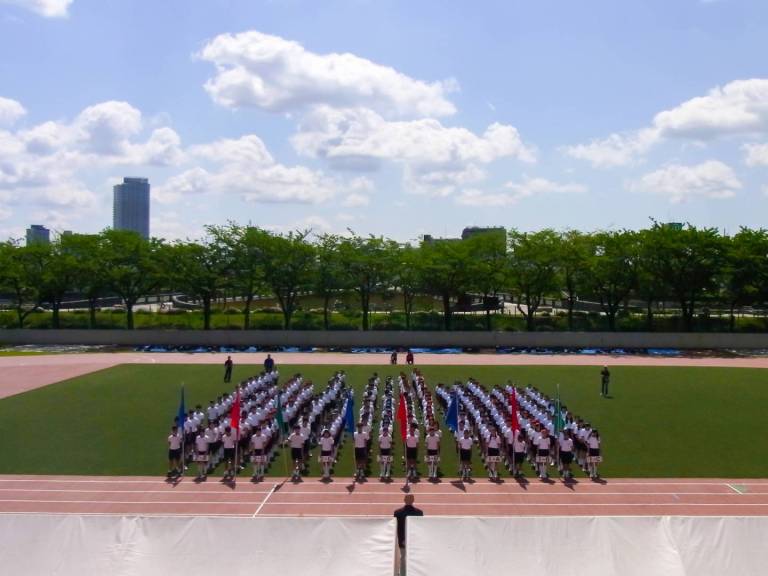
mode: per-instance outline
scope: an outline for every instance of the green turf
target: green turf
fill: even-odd
[[[489,386],[511,379],[522,385],[532,383],[551,395],[559,382],[563,403],[601,430],[605,462],[600,471],[607,477],[765,477],[768,473],[768,418],[764,417],[768,400],[768,371],[753,369],[613,367],[610,400],[599,397],[599,367],[504,367],[422,366],[428,383],[448,382],[473,376]],[[206,405],[213,396],[230,388],[222,383],[220,366],[124,365],[0,400],[1,473],[129,475],[153,475],[165,473],[166,434],[178,407],[180,384],[185,382],[187,407],[198,403]],[[282,366],[281,380],[298,371],[321,387],[335,368],[328,366]],[[388,366],[347,366],[348,383],[360,388],[375,369],[382,377],[398,373]],[[447,436],[442,451],[442,469],[449,478],[456,474],[456,456]],[[342,450],[335,474],[349,476],[353,473],[351,441],[347,441]],[[241,379],[260,370],[255,366],[236,365],[234,379]],[[284,475],[284,462],[280,455],[269,470],[272,475]],[[318,465],[313,457],[312,474],[318,474]],[[475,454],[475,475],[481,473]],[[396,466],[395,475],[402,476],[402,467]]]

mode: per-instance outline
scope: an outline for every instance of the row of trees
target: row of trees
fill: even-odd
[[[730,313],[732,327],[739,307],[763,305],[768,301],[768,231],[742,228],[735,236],[722,236],[716,229],[678,228],[657,224],[643,231],[560,232],[549,229],[536,232],[482,233],[465,240],[433,240],[414,247],[379,237],[324,235],[314,237],[307,231],[280,234],[232,223],[225,226],[209,226],[205,240],[168,243],[157,239],[145,240],[130,232],[109,230],[97,235],[68,235],[54,242],[23,247],[12,241],[0,245],[0,292],[16,312],[20,328],[30,312],[44,306],[52,311],[53,327],[59,327],[59,314],[64,298],[76,296],[88,301],[92,327],[100,298],[117,295],[125,305],[128,329],[133,327],[133,308],[142,297],[164,290],[179,291],[201,303],[205,328],[209,330],[213,303],[224,292],[237,295],[242,300],[243,328],[248,329],[256,295],[271,294],[278,302],[287,329],[302,295],[311,292],[322,299],[324,324],[327,329],[334,299],[341,292],[355,291],[362,314],[361,329],[368,330],[372,295],[397,292],[408,328],[417,295],[430,295],[442,303],[445,330],[450,328],[457,301],[469,293],[482,298],[489,330],[499,294],[516,302],[529,330],[535,330],[535,318],[546,298],[555,299],[566,310],[570,328],[580,301],[598,302],[610,329],[615,329],[617,315],[632,302],[643,302],[648,329],[653,329],[654,314],[660,303],[672,303],[679,308],[685,329],[693,329],[697,312],[705,306],[726,308]]]

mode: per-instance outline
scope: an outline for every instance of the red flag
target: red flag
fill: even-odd
[[[513,386],[513,390],[509,397],[510,407],[510,425],[513,431],[516,432],[520,430],[520,426],[518,416],[518,404],[516,394],[516,388]]]
[[[400,395],[398,408],[397,411],[397,419],[399,424],[401,436],[404,442],[407,434],[407,418],[405,400],[405,396],[402,392]]]
[[[232,429],[239,433],[240,415],[241,414],[240,399],[239,389],[238,388],[235,401],[232,406],[230,416],[230,425]]]

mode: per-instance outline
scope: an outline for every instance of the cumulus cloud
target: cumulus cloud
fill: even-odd
[[[524,143],[517,130],[512,126],[496,123],[490,125],[483,134],[478,135],[462,127],[447,127],[434,118],[391,121],[384,118],[373,110],[363,108],[339,109],[322,106],[316,108],[303,119],[292,142],[297,152],[303,155],[327,160],[332,167],[348,169],[362,166],[368,169],[379,167],[384,160],[400,163],[404,166],[404,184],[408,190],[445,196],[452,193],[457,186],[482,179],[485,174],[481,166],[502,158],[513,158],[526,163],[535,162],[535,150]]]
[[[455,107],[445,96],[457,87],[453,80],[429,83],[412,78],[394,69],[348,53],[318,54],[307,50],[297,42],[254,31],[248,31],[237,34],[221,34],[205,45],[198,56],[216,66],[216,74],[206,82],[205,88],[212,98],[221,105],[234,108],[254,107],[276,112],[302,110],[319,104],[337,107],[364,106],[386,114],[401,116],[443,116],[455,113]]]
[[[749,166],[768,166],[768,143],[766,144],[747,144],[743,146],[743,149],[746,153],[745,163]]]
[[[53,18],[60,18],[67,17],[69,7],[75,0],[0,0],[0,3],[15,5],[26,9],[36,13],[44,17]]]
[[[9,126],[15,123],[15,122],[26,114],[26,110],[18,101],[8,98],[0,97],[0,126]]]
[[[513,205],[526,198],[536,196],[551,194],[574,194],[587,192],[587,188],[583,185],[572,183],[558,183],[542,178],[526,178],[521,182],[508,182],[503,186],[503,190],[498,192],[491,192],[475,189],[469,189],[462,192],[456,199],[457,204],[468,206],[496,207]]]
[[[303,166],[286,166],[275,161],[261,140],[256,135],[247,135],[237,139],[222,139],[209,144],[193,146],[189,148],[189,155],[209,167],[195,166],[171,178],[156,189],[156,198],[162,202],[170,203],[191,195],[210,193],[216,195],[236,194],[248,202],[277,203],[319,203],[330,199],[335,193],[335,183],[320,172]]]
[[[588,161],[597,167],[623,166],[632,163],[661,141],[669,139],[684,139],[696,141],[704,141],[722,137],[761,134],[768,134],[768,79],[757,78],[730,82],[724,86],[712,88],[705,96],[692,98],[673,108],[662,111],[655,115],[650,127],[624,134],[613,134],[606,138],[594,140],[589,143],[566,147],[565,151],[569,156]]]
[[[710,160],[696,165],[688,165],[672,164],[643,176],[638,180],[630,183],[628,187],[632,190],[667,196],[672,203],[679,203],[696,197],[719,199],[731,198],[742,188],[742,184],[734,172],[728,165],[716,160]]]
[[[365,206],[369,205],[370,201],[370,197],[366,195],[357,193],[348,194],[342,201],[341,205],[345,207],[358,207]]]

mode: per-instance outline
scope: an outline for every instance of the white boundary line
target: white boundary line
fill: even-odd
[[[725,485],[735,492],[740,495],[744,495],[745,493],[744,491],[740,490],[730,483]]]
[[[253,514],[252,518],[255,518],[259,513],[272,495],[274,493],[278,486],[278,484],[274,484],[272,488],[267,494],[259,506]]]
[[[592,507],[596,506],[607,507],[628,507],[641,506],[650,508],[663,506],[686,507],[717,506],[745,506],[749,507],[768,506],[768,503],[681,503],[626,503],[622,502],[610,503],[499,503],[447,503],[423,501],[419,500],[419,505],[430,506],[475,507],[491,506],[496,507],[568,507],[587,506]],[[272,502],[272,504],[286,506],[318,506],[339,505],[339,503],[321,502]],[[366,506],[370,507],[381,506],[390,506],[390,503],[348,502],[343,506]]]

